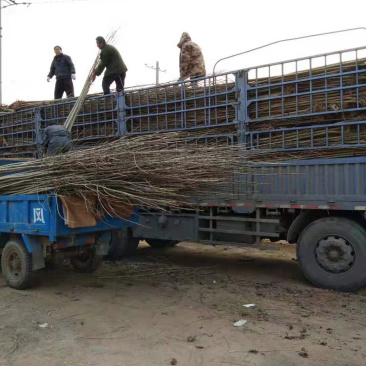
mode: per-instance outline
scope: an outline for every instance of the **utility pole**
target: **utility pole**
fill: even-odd
[[[2,104],[2,9],[4,9],[11,6],[22,5],[26,5],[27,7],[32,4],[31,3],[27,3],[25,2],[19,3],[13,0],[7,0],[0,0],[0,107]],[[3,6],[2,5],[2,1],[7,5]]]
[[[159,85],[159,73],[162,72],[166,72],[166,70],[161,70],[159,66],[159,61],[156,61],[156,67],[147,65],[147,64],[144,65],[148,68],[150,68],[156,70],[156,85]]]

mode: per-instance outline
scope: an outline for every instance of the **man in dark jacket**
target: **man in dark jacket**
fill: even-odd
[[[72,80],[76,80],[75,68],[70,56],[63,54],[61,46],[55,46],[54,49],[56,55],[53,60],[51,66],[50,71],[47,78],[48,83],[55,74],[56,76],[55,94],[54,92],[55,99],[61,99],[64,92],[66,92],[67,98],[74,97],[74,89]]]
[[[123,91],[127,68],[120,54],[117,49],[113,46],[106,43],[104,37],[96,37],[97,47],[101,50],[100,57],[101,61],[100,61],[99,65],[92,76],[92,81],[94,81],[96,76],[100,76],[103,71],[106,68],[102,83],[104,95],[110,94],[110,86],[114,81],[116,84],[116,88],[117,92]]]
[[[65,153],[71,150],[72,146],[72,138],[71,134],[64,126],[60,125],[51,125],[43,130],[42,139],[43,137],[43,144],[45,148],[46,152],[46,156],[53,156]]]

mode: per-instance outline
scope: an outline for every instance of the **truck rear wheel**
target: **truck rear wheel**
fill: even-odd
[[[171,240],[153,239],[145,239],[145,240],[151,247],[156,248],[163,248],[172,247],[179,243],[179,241]]]
[[[13,288],[18,289],[24,289],[30,286],[32,275],[32,256],[28,251],[23,241],[19,238],[14,238],[7,242],[2,253],[1,263],[2,269],[2,273],[8,285]]]
[[[299,238],[297,245],[297,257],[301,268],[306,277],[316,285],[321,287],[344,291],[350,291],[355,290],[366,284],[366,231],[357,223],[349,219],[338,217],[327,217],[315,221],[310,224],[304,229]]]
[[[135,252],[139,244],[139,239],[133,237],[133,234],[131,228],[126,229],[113,231],[112,234],[107,259],[112,260],[117,260],[121,259],[126,256],[131,255]]]
[[[98,269],[101,264],[103,259],[102,255],[97,254],[95,249],[90,249],[70,258],[70,261],[75,270],[75,271],[83,273],[92,273]]]

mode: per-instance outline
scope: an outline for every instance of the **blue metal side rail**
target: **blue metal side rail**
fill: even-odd
[[[281,151],[333,148],[345,148],[359,146],[364,146],[365,136],[364,125],[366,118],[366,47],[353,49],[255,67],[245,70],[244,96],[246,113],[241,115],[244,123],[239,132],[242,136],[241,140],[246,142],[248,147],[252,149],[271,149]],[[314,135],[322,135],[318,141],[314,144]],[[337,127],[339,138],[332,137]],[[303,138],[306,133],[310,136],[300,141],[300,134]]]
[[[237,99],[236,74],[231,73],[227,73],[198,79],[193,83],[189,82],[165,84],[141,89],[131,90],[126,93],[126,113],[128,132],[135,135],[147,133],[173,131],[204,129],[208,128],[225,126],[236,123],[237,119],[236,110]]]
[[[360,88],[366,88],[366,82],[359,82],[361,78],[365,81],[366,66],[365,62],[366,54],[366,48],[356,48],[319,55],[254,67],[247,70],[249,83],[248,90],[252,91],[252,96],[248,98],[248,102],[253,103],[255,112],[250,121],[262,121],[271,119],[301,117],[308,117],[316,115],[333,114],[340,111],[329,110],[327,102],[323,111],[313,111],[313,97],[318,94],[324,94],[326,101],[329,93],[339,92],[339,97],[340,109],[346,111],[364,110],[366,106],[363,101],[363,108],[360,103],[359,92]],[[355,100],[356,104],[354,108],[345,108],[343,104],[344,93],[353,89],[356,93]],[[309,96],[309,109],[308,113],[300,113],[298,104],[301,96]],[[296,100],[295,108],[289,116],[285,111],[285,106],[284,101],[290,97]],[[259,118],[258,107],[261,104],[267,104],[268,108],[268,116]],[[281,111],[274,114],[270,111],[274,101],[281,101]],[[321,75],[313,75],[314,63],[316,62],[319,73],[319,68],[323,68],[325,74]],[[314,83],[320,80],[324,81],[324,88],[314,88]],[[349,66],[354,67],[353,71],[345,71],[343,62],[348,62]],[[330,81],[336,82],[340,86],[328,87]],[[304,92],[299,92],[299,85],[309,88]],[[283,79],[290,74],[293,75],[293,80],[289,81]],[[334,72],[327,72],[328,67],[336,68]],[[277,95],[272,95],[272,89],[277,89]],[[293,91],[288,92],[286,87],[292,87]],[[259,92],[265,92],[266,96],[260,96]],[[354,80],[347,79],[348,76],[354,76]],[[303,76],[305,71],[309,76]],[[303,67],[299,71],[299,64]],[[346,83],[352,82],[348,85],[343,85]]]
[[[279,128],[260,131],[255,131],[246,133],[249,139],[249,146],[254,149],[259,150],[259,149],[270,150],[274,149],[277,151],[291,151],[316,149],[337,148],[343,148],[362,147],[366,146],[366,121],[352,121],[348,122],[341,122],[330,124],[315,125],[303,127]],[[300,142],[299,137],[303,133],[307,133],[307,137]],[[321,134],[321,138],[315,142],[315,135]],[[329,132],[334,132],[338,135],[335,137],[331,137]]]

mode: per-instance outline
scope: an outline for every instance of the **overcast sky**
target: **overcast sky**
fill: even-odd
[[[126,86],[155,83],[155,74],[153,70],[146,68],[145,64],[154,65],[158,59],[162,69],[167,69],[166,73],[161,73],[161,81],[170,81],[179,78],[179,50],[176,46],[183,31],[189,32],[193,41],[200,45],[205,57],[207,72],[211,74],[214,63],[220,58],[281,39],[341,29],[366,26],[366,0],[350,0],[342,3],[326,0],[289,1],[285,0],[269,1],[222,0],[216,1],[188,0],[184,1],[164,0],[145,1],[131,0],[19,0],[19,2],[28,1],[33,4],[28,7],[21,5],[2,9],[3,103],[9,104],[16,100],[41,100],[53,98],[55,78],[48,84],[46,78],[54,55],[53,47],[60,44],[65,54],[71,56],[76,68],[75,92],[78,96],[97,53],[95,38],[100,35],[104,36],[112,29],[120,28],[116,45],[129,69],[126,79]],[[294,42],[275,46],[219,64],[218,70],[229,70],[353,47],[366,46],[366,30]],[[92,87],[90,93],[100,92],[102,78],[98,77]],[[6,7],[6,0],[1,0],[2,5]]]

